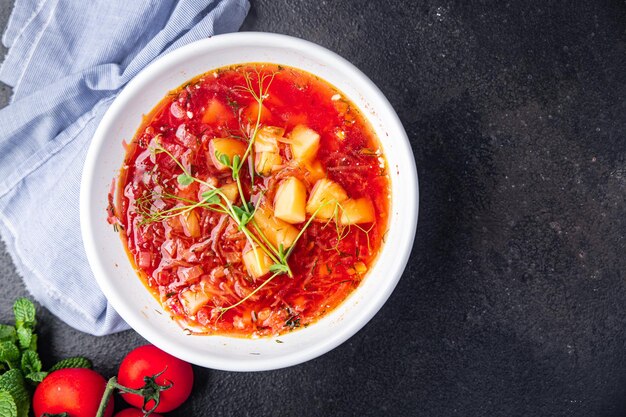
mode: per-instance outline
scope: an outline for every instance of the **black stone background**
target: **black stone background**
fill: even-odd
[[[170,416],[626,416],[626,105],[626,3],[599,2],[327,1],[254,1],[243,30],[279,32],[307,39],[335,51],[358,66],[382,89],[397,111],[410,137],[420,177],[420,208],[418,232],[409,265],[396,290],[379,314],[359,333],[337,349],[313,361],[287,369],[260,373],[231,373],[196,368],[197,381],[192,399]],[[91,357],[100,372],[112,376],[125,352],[144,341],[133,331],[100,338],[79,334],[39,307],[41,343],[45,363],[77,353]],[[11,301],[26,293],[10,261],[0,245],[0,321],[8,322]],[[11,6],[7,0],[0,7],[5,24]]]

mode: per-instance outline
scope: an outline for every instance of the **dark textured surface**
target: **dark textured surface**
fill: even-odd
[[[197,383],[192,400],[171,416],[349,416],[626,416],[626,5],[622,2],[582,2],[564,7],[532,6],[523,1],[508,3],[425,2],[295,1],[255,1],[243,29],[286,33],[319,43],[352,61],[377,83],[395,107],[410,136],[420,176],[420,222],[411,261],[393,296],[372,322],[344,345],[309,363],[279,371],[245,374],[196,369]],[[46,362],[77,353],[91,357],[100,371],[111,376],[124,353],[143,341],[133,331],[99,339],[77,333],[42,310],[41,338]],[[25,292],[5,253],[1,255],[0,321],[8,321],[11,300]]]

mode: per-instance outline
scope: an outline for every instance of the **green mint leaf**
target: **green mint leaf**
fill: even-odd
[[[33,336],[33,329],[26,327],[19,327],[17,330],[17,335],[19,346],[21,350],[25,350],[30,349],[31,344]]]
[[[40,383],[48,374],[47,372],[35,372],[27,374],[25,378],[36,384]]]
[[[182,174],[180,174],[177,178],[177,180],[180,185],[186,186],[192,183],[193,181],[193,177],[184,173]]]
[[[42,364],[37,352],[28,350],[23,353],[21,360],[21,368],[24,374],[26,375],[38,372],[40,372],[42,368]]]
[[[0,391],[6,391],[11,395],[16,405],[17,411],[17,417],[28,417],[28,414],[30,406],[30,397],[25,385],[25,381],[20,370],[18,369],[12,369],[0,376]]]
[[[19,361],[20,357],[20,353],[18,347],[14,343],[9,341],[0,342],[0,362],[4,362],[8,364],[9,368],[17,368]]]
[[[0,342],[8,341],[12,342],[16,342],[17,338],[16,329],[12,326],[1,324],[0,325]]]
[[[71,357],[73,358],[68,358],[60,361],[55,364],[51,369],[50,367],[49,373],[60,369],[71,368],[85,368],[92,369],[93,366],[91,361],[89,359],[82,357]]]
[[[5,391],[0,391],[0,416],[7,417],[17,417],[17,407],[13,398],[9,392]]]
[[[286,265],[280,264],[274,264],[270,266],[269,271],[275,273],[287,273],[288,271],[288,269]]]
[[[28,350],[37,351],[37,342],[38,338],[37,334],[35,334],[33,333],[31,337],[30,346],[29,344]]]
[[[15,319],[16,328],[27,327],[32,329],[36,326],[35,311],[35,307],[33,303],[29,300],[25,298],[20,298],[15,301],[13,308]]]

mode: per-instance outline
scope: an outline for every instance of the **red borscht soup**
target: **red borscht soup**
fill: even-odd
[[[256,63],[219,68],[197,77],[167,95],[145,118],[132,141],[126,145],[126,159],[117,182],[118,192],[109,209],[109,221],[119,228],[128,253],[141,279],[171,317],[191,333],[256,337],[275,335],[310,325],[345,300],[366,276],[382,247],[389,217],[390,185],[385,158],[374,132],[357,107],[332,85],[305,71],[281,65]],[[370,279],[387,279],[379,275]]]

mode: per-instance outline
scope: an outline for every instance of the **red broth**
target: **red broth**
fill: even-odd
[[[175,321],[193,333],[267,337],[309,325],[340,304],[359,284],[371,268],[383,244],[389,216],[390,182],[382,149],[371,127],[352,103],[330,84],[302,70],[271,64],[248,64],[222,68],[203,74],[168,94],[146,117],[127,149],[126,159],[119,178],[117,198],[110,210],[110,220],[120,227],[124,243],[141,279]],[[254,213],[245,225],[248,237],[230,213],[221,212],[217,205],[200,204],[215,187],[228,197],[212,197],[228,209],[227,198],[232,199],[231,206]],[[239,171],[240,190],[229,167],[220,166],[219,157],[228,152],[215,151],[221,141],[237,149],[226,162],[233,164],[236,155],[244,158]],[[316,206],[312,196],[319,181],[318,195],[323,184],[344,190]],[[291,273],[275,269],[281,242],[283,254],[293,247],[286,261]],[[296,185],[287,191],[277,191],[287,179]],[[261,107],[251,92],[259,93],[262,88]],[[255,144],[244,154],[253,135]],[[317,148],[309,144],[319,135]],[[356,205],[356,215],[347,215]],[[303,197],[306,201],[306,211],[303,215]],[[242,197],[251,204],[242,206]],[[261,139],[269,134],[269,142]],[[386,279],[380,275],[370,279]]]

